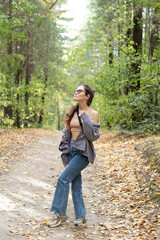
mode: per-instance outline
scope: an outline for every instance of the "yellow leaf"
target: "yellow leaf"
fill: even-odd
[[[27,233],[25,234],[27,235],[33,235],[29,232]]]
[[[48,231],[49,230],[48,227],[43,228],[46,230],[44,231]]]
[[[46,224],[51,220],[46,220],[45,222]]]
[[[149,235],[151,231],[155,231],[155,229],[149,229],[147,232]]]

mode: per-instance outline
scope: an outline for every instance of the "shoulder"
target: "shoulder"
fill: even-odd
[[[98,116],[99,115],[98,112],[91,108],[90,109],[90,114],[93,116]]]
[[[93,121],[97,123],[99,122],[99,116],[98,112],[91,108],[90,109],[90,115]]]

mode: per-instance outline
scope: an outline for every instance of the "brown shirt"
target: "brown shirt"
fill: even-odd
[[[72,139],[76,140],[73,138],[76,138],[74,135],[78,136],[76,135],[81,131],[81,127],[78,120],[77,114],[75,114],[71,120],[70,125],[72,135]],[[75,133],[77,134],[74,134]]]

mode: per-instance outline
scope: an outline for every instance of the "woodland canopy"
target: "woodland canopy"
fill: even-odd
[[[147,0],[129,0],[125,1],[121,0],[91,0],[89,5],[90,15],[86,24],[79,35],[76,39],[67,39],[65,33],[67,30],[62,23],[72,19],[65,19],[63,15],[62,4],[66,2],[63,0],[29,0],[0,0],[0,127],[14,127],[20,128],[25,127],[38,127],[59,129],[63,129],[63,121],[65,112],[73,103],[73,90],[82,83],[86,83],[96,90],[96,94],[93,106],[100,114],[101,127],[107,128],[122,129],[133,133],[140,132],[158,133],[160,129],[160,46],[159,42],[160,18],[160,10],[159,1]]]

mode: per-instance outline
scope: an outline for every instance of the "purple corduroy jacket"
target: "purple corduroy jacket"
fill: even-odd
[[[92,142],[96,140],[100,137],[99,129],[100,125],[99,123],[95,123],[85,111],[84,113],[80,115],[80,117],[83,121],[83,128],[76,139],[73,143],[73,147],[81,151],[82,154],[88,158],[88,161],[92,163],[92,165],[94,161],[96,156],[94,146]],[[64,128],[62,132],[62,137],[59,146],[59,150],[62,152],[61,157],[63,163],[67,163],[68,161],[69,149],[69,145],[71,138],[71,132],[68,130]]]

